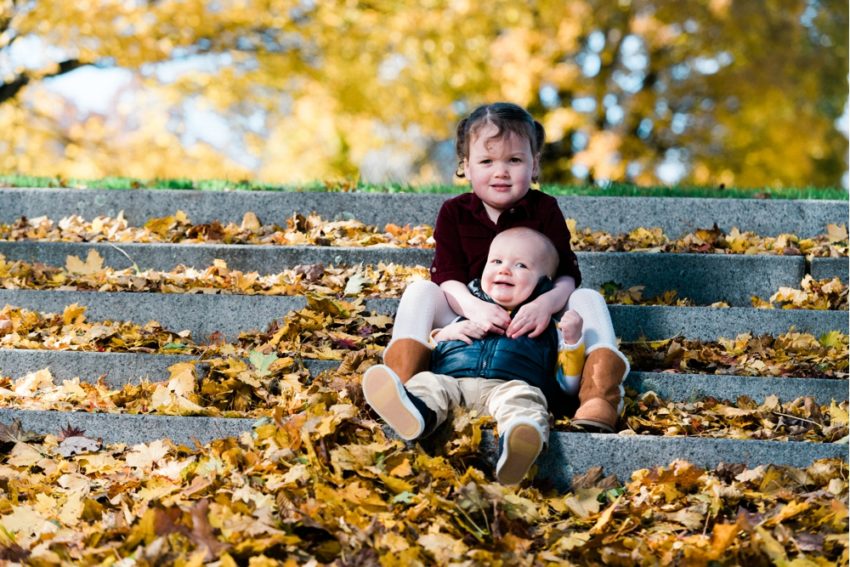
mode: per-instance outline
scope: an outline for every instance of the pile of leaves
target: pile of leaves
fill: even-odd
[[[672,402],[661,398],[654,392],[647,392],[638,396],[633,391],[625,397],[624,425],[627,431],[642,435],[652,435],[772,440],[782,441],[847,442],[848,428],[848,401],[837,403],[833,400],[829,405],[818,405],[811,397],[801,397],[791,402],[783,403],[774,395],[768,396],[761,405],[746,397],[741,397],[732,403],[711,398],[705,398],[692,402]]]
[[[799,289],[787,287],[782,287],[766,301],[756,297],[752,298],[753,307],[765,309],[772,309],[777,305],[783,309],[839,310],[848,310],[848,287],[838,278],[815,280],[812,276],[807,274],[802,281]]]
[[[193,224],[184,212],[179,210],[173,215],[149,219],[142,227],[131,227],[121,212],[116,218],[100,216],[90,222],[75,214],[56,222],[44,216],[30,219],[23,217],[11,224],[0,224],[0,241],[39,240],[82,242],[194,243],[343,246],[353,247],[382,246],[430,248],[434,247],[433,228],[427,225],[403,226],[387,224],[382,232],[378,227],[355,220],[329,221],[314,213],[307,215],[295,213],[284,224],[262,224],[254,213],[245,213],[241,224],[214,222],[202,224]],[[642,227],[618,235],[578,227],[574,219],[566,219],[572,236],[571,246],[578,251],[619,251],[696,253],[804,255],[814,257],[848,257],[848,235],[846,225],[828,224],[826,233],[810,238],[801,238],[793,234],[765,237],[733,228],[728,234],[716,226],[709,229],[698,229],[680,238],[671,239],[658,227]]]
[[[65,268],[19,260],[9,261],[0,253],[0,286],[6,289],[66,290],[81,291],[179,293],[290,296],[312,294],[336,297],[399,298],[410,281],[429,278],[428,267],[418,265],[410,266],[384,263],[336,267],[320,264],[299,265],[274,274],[260,275],[257,271],[245,272],[229,268],[224,260],[216,259],[211,266],[203,270],[179,265],[170,271],[140,270],[136,267],[117,270],[103,265],[104,260],[96,250],[90,250],[85,260],[73,255],[67,256]],[[816,280],[807,275],[798,289],[782,287],[768,301],[755,297],[751,298],[754,308],[772,309],[776,304],[785,309],[848,310],[847,287],[839,278]],[[625,289],[617,282],[605,282],[599,290],[608,304],[637,305],[696,306],[692,299],[679,297],[675,290],[668,290],[654,296],[644,297],[645,286],[633,286]],[[711,307],[729,307],[726,302],[714,302]]]
[[[23,261],[8,261],[0,253],[0,286],[9,289],[69,290],[113,292],[135,292],[273,295],[295,296],[309,293],[333,296],[386,297],[399,297],[408,283],[415,279],[428,278],[428,269],[423,266],[406,266],[394,264],[360,265],[338,267],[319,264],[301,265],[272,274],[262,275],[255,271],[247,272],[230,269],[225,261],[216,258],[208,268],[201,270],[181,265],[170,271],[126,269],[118,270],[103,266],[103,259],[96,250],[91,250],[84,261],[76,256],[67,256],[65,268]]]
[[[85,316],[86,307],[71,303],[61,314],[39,312],[7,305],[0,309],[0,348],[110,352],[171,353],[195,354],[201,351],[193,342],[188,331],[173,332],[162,328],[160,324],[154,321],[141,325],[125,321],[110,321],[88,322]]]
[[[302,407],[278,411],[252,432],[190,448],[163,440],[133,446],[104,444],[76,429],[40,438],[15,427],[2,427],[0,440],[0,558],[14,562],[94,565],[131,557],[135,563],[197,565],[214,560],[216,565],[363,564],[402,565],[458,562],[477,564],[517,563],[634,564],[647,561],[669,564],[823,564],[848,561],[848,467],[841,459],[817,461],[807,468],[721,465],[710,472],[681,460],[664,467],[635,471],[624,484],[598,467],[574,478],[571,491],[562,495],[537,482],[514,488],[493,482],[491,465],[480,457],[481,426],[474,418],[453,422],[455,442],[429,448],[392,439],[347,397],[347,390],[319,378],[308,387]]]
[[[686,307],[695,305],[694,301],[688,298],[680,298],[677,291],[673,290],[668,290],[658,295],[646,298],[643,296],[646,285],[633,286],[625,289],[619,284],[615,282],[606,282],[601,287],[599,291],[605,299],[606,303],[610,304],[633,305],[654,305]],[[711,305],[713,307],[729,307],[725,302],[718,302]]]
[[[716,341],[702,341],[686,339],[681,337],[655,341],[622,342],[620,346],[621,351],[629,358],[633,370],[685,373],[780,377],[787,376],[848,379],[848,335],[834,330],[818,338],[808,333],[800,333],[792,330],[777,336],[766,335],[754,336],[749,333],[740,334],[733,339],[720,338]]]
[[[266,354],[273,352],[305,358],[324,360],[341,360],[346,353],[363,349],[375,352],[388,344],[393,321],[391,317],[367,312],[361,299],[350,302],[321,296],[308,295],[306,308],[287,313],[283,318],[272,322],[265,331],[244,331],[234,342],[229,342],[217,331],[204,343],[195,342],[187,330],[169,331],[153,320],[143,325],[125,321],[88,321],[85,315],[86,307],[75,304],[68,305],[62,314],[39,312],[8,305],[0,309],[0,348],[175,354],[206,356],[248,356],[253,350]]]
[[[571,246],[577,251],[658,252],[683,253],[751,254],[800,255],[811,257],[848,257],[848,234],[846,225],[827,224],[826,233],[810,238],[801,238],[793,234],[781,234],[775,237],[764,237],[748,231],[743,233],[735,227],[727,233],[715,225],[709,229],[698,229],[678,239],[671,239],[658,227],[649,228],[641,227],[619,235],[578,227],[573,219],[568,219],[567,223],[572,235]]]
[[[88,322],[85,316],[85,307],[74,304],[68,306],[62,314],[42,313],[8,305],[0,310],[0,348],[110,352],[131,352],[193,355],[205,358],[220,356],[248,357],[253,352],[297,359],[342,360],[350,353],[364,351],[366,357],[375,357],[390,340],[393,320],[390,316],[368,312],[361,299],[349,301],[322,296],[307,295],[307,307],[290,312],[263,331],[242,332],[236,340],[228,342],[218,332],[202,344],[194,341],[188,331],[169,331],[153,320],[142,326],[126,321]],[[848,335],[835,330],[818,338],[811,334],[791,331],[777,336],[742,334],[733,339],[720,338],[716,341],[691,340],[680,337],[655,341],[622,342],[621,349],[630,359],[633,370],[677,372],[686,373],[848,378]]]
[[[38,240],[80,242],[193,243],[280,245],[296,246],[303,245],[363,247],[369,246],[433,247],[432,228],[424,225],[415,227],[387,224],[384,231],[356,220],[328,221],[315,214],[304,215],[295,213],[282,224],[262,224],[254,212],[245,213],[241,224],[214,222],[194,225],[183,211],[179,210],[173,215],[148,219],[141,227],[130,226],[121,211],[117,217],[99,216],[90,222],[77,215],[67,216],[56,222],[45,216],[28,219],[24,216],[11,224],[0,224],[0,240],[18,241],[25,240]]]
[[[101,379],[96,383],[81,382],[79,377],[56,385],[49,370],[43,369],[15,379],[0,376],[0,405],[22,409],[148,414],[259,418],[281,411],[287,415],[310,405],[314,380],[322,383],[366,413],[359,386],[363,369],[376,362],[359,353],[350,355],[339,369],[325,371],[314,377],[290,358],[280,358],[253,353],[249,360],[232,357],[211,359],[200,365],[193,362],[180,362],[170,367],[170,378],[163,382],[128,384],[119,389],[111,389]],[[847,401],[820,406],[810,398],[802,398],[782,404],[776,396],[771,396],[760,405],[745,397],[729,402],[709,398],[694,402],[676,402],[662,399],[652,391],[639,395],[631,391],[627,394],[621,434],[733,438],[833,442],[847,436]],[[555,429],[568,430],[573,427],[566,417],[555,425]]]
[[[808,273],[801,282],[800,288],[782,287],[767,300],[754,296],[750,299],[753,307],[761,309],[772,309],[777,308],[788,309],[825,310],[848,310],[848,286],[838,278],[816,280]],[[652,297],[643,297],[645,286],[634,286],[625,289],[617,282],[606,282],[599,290],[608,304],[635,305],[694,306],[695,302],[688,298],[680,298],[675,290],[669,290]],[[723,301],[710,304],[711,307],[730,307]]]

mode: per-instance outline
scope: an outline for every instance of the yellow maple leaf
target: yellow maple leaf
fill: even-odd
[[[83,275],[90,275],[98,272],[103,269],[103,259],[95,249],[89,250],[85,263],[77,255],[70,255],[66,257],[66,269],[69,273]]]
[[[11,513],[0,517],[0,527],[9,532],[16,534],[15,540],[18,545],[26,546],[43,534],[50,534],[58,531],[59,527],[29,505],[14,506]]]
[[[64,325],[79,324],[84,321],[84,314],[87,308],[74,303],[65,307],[63,314],[63,321]]]
[[[165,237],[170,229],[175,223],[176,219],[172,216],[165,216],[167,217],[151,218],[144,224],[144,228],[152,232],[161,237]]]
[[[843,224],[841,225],[831,224],[827,224],[827,235],[830,242],[838,242],[848,240],[848,235],[847,226]]]
[[[27,443],[20,442],[15,444],[7,461],[8,464],[14,466],[28,467],[34,465],[40,461],[43,457],[42,453],[34,446]]]
[[[259,230],[261,228],[261,224],[258,218],[254,212],[248,211],[244,215],[240,226],[242,230],[255,231]]]
[[[39,390],[47,389],[54,386],[52,375],[48,367],[35,372],[31,372],[15,381],[13,390],[16,395],[23,397],[34,397]]]
[[[586,519],[593,515],[598,514],[600,509],[600,504],[597,498],[604,490],[600,488],[581,488],[576,490],[574,494],[570,494],[564,498],[564,503],[571,512],[582,519]]]
[[[848,411],[844,409],[833,400],[832,399],[829,409],[829,413],[833,424],[844,425],[844,426],[848,425]]]
[[[127,466],[145,471],[150,470],[153,465],[162,461],[169,451],[169,448],[163,440],[156,440],[148,444],[140,444],[133,446],[126,456],[125,461]]]

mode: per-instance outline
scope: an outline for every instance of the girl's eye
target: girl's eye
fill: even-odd
[[[490,164],[492,160],[488,159],[483,159],[478,163],[480,163],[484,165]]]
[[[526,264],[520,262],[515,265],[519,268],[523,268],[523,269],[527,268]]]
[[[521,163],[522,161],[522,159],[518,157],[514,157],[510,160],[514,163]]]

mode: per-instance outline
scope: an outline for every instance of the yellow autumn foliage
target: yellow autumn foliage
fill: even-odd
[[[834,125],[846,103],[847,3],[775,0],[759,3],[712,1],[595,2],[590,0],[542,0],[529,5],[503,0],[351,3],[248,0],[212,5],[200,0],[146,2],[38,0],[0,3],[0,52],[8,62],[0,87],[0,170],[33,174],[95,178],[113,175],[136,177],[249,178],[286,183],[341,178],[389,179],[408,182],[446,180],[447,169],[429,158],[441,142],[451,139],[458,118],[481,101],[511,100],[528,107],[550,132],[542,179],[555,182],[610,180],[658,184],[658,166],[677,151],[687,151],[684,183],[712,186],[837,186],[846,167],[847,140]],[[103,111],[89,114],[52,90],[48,78],[91,65],[125,71],[128,82]],[[199,135],[192,124],[199,120],[218,123],[226,139]],[[16,57],[17,44],[39,56]]]

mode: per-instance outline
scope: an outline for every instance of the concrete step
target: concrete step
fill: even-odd
[[[244,212],[255,212],[262,222],[282,224],[295,212],[304,214],[316,212],[326,219],[353,219],[381,227],[387,223],[433,225],[439,208],[450,195],[348,193],[334,192],[230,192],[163,190],[108,190],[4,188],[0,190],[0,222],[12,222],[21,216],[34,217],[45,215],[57,219],[74,214],[90,219],[98,215],[115,216],[121,211],[131,224],[139,225],[151,218],[174,214],[178,209],[184,211],[194,223],[241,221]],[[828,223],[847,224],[848,206],[847,201],[624,197],[557,197],[565,217],[576,219],[579,226],[616,233],[626,232],[639,227],[661,227],[669,237],[675,238],[699,228],[709,228],[716,223],[725,232],[735,227],[764,236],[792,233],[805,237],[823,234]]]
[[[847,444],[674,437],[614,435],[562,432],[553,432],[550,436],[548,449],[538,460],[538,478],[549,480],[558,490],[567,490],[572,477],[600,464],[604,465],[606,474],[616,474],[621,481],[628,480],[634,470],[668,464],[677,459],[686,460],[700,467],[713,468],[722,463],[744,463],[749,467],[772,464],[805,467],[815,460],[825,458],[847,458]],[[0,408],[0,422],[8,424],[20,419],[22,429],[39,433],[57,434],[62,427],[71,426],[82,429],[88,437],[101,439],[105,443],[122,443],[131,445],[169,437],[174,443],[192,446],[196,443],[204,444],[218,438],[240,435],[251,431],[253,426],[266,420],[119,414],[101,414],[77,412],[28,411]],[[486,430],[481,441],[485,459],[494,464],[496,455],[496,444],[491,431]]]
[[[810,263],[809,272],[813,278],[817,280],[826,279],[831,279],[838,276],[843,283],[848,284],[848,258],[813,258]]]
[[[806,259],[800,256],[648,253],[636,252],[577,252],[585,288],[598,289],[605,283],[614,281],[626,288],[639,285],[645,286],[644,297],[650,297],[673,289],[682,297],[706,305],[720,301],[736,306],[750,306],[752,295],[766,300],[781,287],[798,287],[807,271]],[[224,260],[230,269],[266,275],[299,265],[317,264],[341,266],[389,264],[430,266],[433,256],[432,249],[378,247],[360,248],[342,247],[186,244],[144,244],[76,243],[24,241],[20,242],[0,242],[0,253],[8,260],[20,260],[62,267],[70,255],[86,260],[89,251],[96,250],[103,259],[105,266],[121,270],[133,267],[143,270],[171,271],[178,265],[204,270],[217,259]],[[811,264],[818,267],[818,273],[847,276],[848,258],[823,258]]]
[[[761,404],[769,395],[779,395],[783,402],[806,396],[812,397],[820,404],[829,404],[832,400],[843,401],[848,399],[847,380],[824,378],[778,377],[779,378],[705,374],[679,374],[660,372],[631,371],[624,385],[641,393],[653,391],[663,398],[675,401],[691,401],[706,397],[733,400],[746,395]],[[167,380],[170,376],[169,367],[179,362],[198,361],[197,357],[182,355],[158,355],[154,354],[64,351],[38,351],[15,349],[0,349],[0,375],[17,378],[44,368],[49,368],[55,383],[79,377],[82,381],[96,383],[101,377],[110,388],[119,389],[126,384],[136,384],[144,380],[155,382]],[[334,370],[339,363],[335,361],[303,360],[304,367],[313,375],[325,370]],[[201,360],[198,367],[203,368],[204,364]]]
[[[749,309],[750,294],[766,299],[782,286],[797,287],[806,272],[820,279],[835,274],[847,281],[848,258],[806,260],[802,257],[609,253],[579,253],[588,288],[613,280],[626,287],[645,285],[645,297],[674,288],[680,295],[705,304],[724,299],[737,307],[727,309],[632,306],[610,306],[613,322],[621,340],[658,339],[681,335],[691,339],[714,340],[746,332],[777,335],[793,328],[818,335],[833,330],[847,331],[847,312]],[[183,210],[193,222],[240,222],[245,212],[255,212],[263,223],[284,224],[291,214],[316,212],[326,219],[354,219],[383,228],[386,223],[432,225],[445,195],[381,195],[338,193],[281,193],[0,189],[0,222],[45,215],[57,220],[74,213],[88,219],[123,212],[132,225]],[[765,236],[788,232],[807,237],[822,234],[829,223],[847,224],[848,202],[578,197],[563,197],[558,200],[566,217],[576,219],[579,226],[618,234],[639,227],[661,227],[670,238],[716,224],[726,232],[735,227]],[[550,439],[550,450],[540,458],[541,475],[564,491],[573,475],[606,463],[606,472],[627,480],[633,470],[684,459],[707,468],[723,463],[807,465],[817,458],[847,457],[847,444],[570,433],[555,432]],[[231,340],[243,331],[264,330],[271,322],[307,305],[304,297],[0,290],[0,305],[10,304],[46,312],[60,312],[71,303],[87,306],[87,320],[127,320],[142,324],[155,319],[172,332],[188,329],[199,343],[218,330]],[[433,251],[421,249],[185,245],[0,243],[0,253],[9,258],[62,266],[68,254],[85,258],[89,248],[97,248],[109,266],[121,269],[132,265],[169,271],[179,264],[203,269],[220,257],[233,269],[271,273],[299,264],[376,264],[381,262],[428,266]],[[37,411],[0,408],[0,422],[21,419],[24,429],[53,434],[69,423],[107,442],[139,443],[164,438],[187,444],[247,433],[259,422],[248,419]],[[632,371],[626,384],[639,392],[654,391],[667,400],[690,401],[709,396],[730,400],[745,395],[759,402],[774,394],[785,402],[808,394],[821,404],[848,399],[847,380],[668,374]],[[112,388],[142,379],[166,380],[170,364],[195,357],[171,355],[5,350],[0,350],[0,373],[15,377],[48,366],[57,380],[77,377],[92,381],[103,375]],[[396,299],[377,299],[364,302],[370,311],[391,314],[398,304]],[[311,373],[336,367],[336,361],[304,361]],[[495,460],[495,441],[487,430],[483,442],[488,460]]]
[[[265,330],[271,322],[282,319],[288,312],[306,307],[306,298],[291,296],[265,296],[66,291],[0,290],[0,305],[10,305],[47,313],[60,313],[70,304],[85,305],[87,321],[128,321],[142,325],[154,319],[166,329],[175,332],[189,330],[197,343],[203,343],[214,332],[223,333],[227,340],[234,340],[241,332]],[[617,336],[623,341],[634,341],[643,338],[654,340],[681,336],[692,339],[715,340],[721,337],[730,338],[742,333],[779,335],[794,327],[797,331],[819,335],[834,330],[846,330],[847,313],[843,311],[785,310],[764,310],[749,308],[727,308],[611,305],[609,309]],[[366,309],[374,313],[393,314],[398,304],[397,299],[375,299],[365,301]]]

